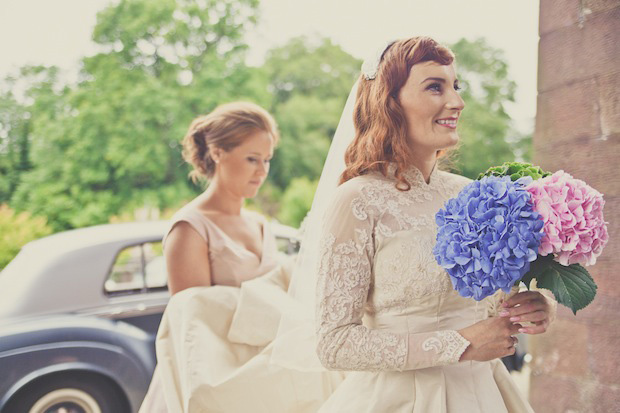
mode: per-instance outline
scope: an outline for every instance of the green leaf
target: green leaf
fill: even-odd
[[[477,180],[479,180],[486,176],[510,176],[511,180],[515,181],[525,176],[530,176],[534,181],[544,177],[552,175],[551,173],[543,170],[538,166],[532,165],[531,163],[521,162],[506,162],[501,165],[491,167],[478,176]]]
[[[552,256],[540,257],[531,264],[530,270],[523,278],[523,280],[529,288],[529,281],[534,278],[537,280],[537,286],[551,291],[559,303],[571,309],[574,314],[591,303],[596,295],[597,287],[594,281],[586,269],[578,264],[574,264],[565,266],[552,259]]]

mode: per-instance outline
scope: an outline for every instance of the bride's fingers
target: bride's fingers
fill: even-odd
[[[519,305],[518,307],[505,308],[500,311],[499,315],[504,318],[509,317],[511,318],[511,321],[519,321],[517,320],[512,320],[513,317],[521,316],[522,315],[539,311],[546,311],[547,307],[545,303],[535,300],[531,300]]]
[[[540,322],[546,320],[548,316],[545,310],[540,310],[536,311],[522,314],[523,315],[509,317],[511,322]]]
[[[518,305],[523,305],[531,301],[539,301],[544,302],[544,296],[540,292],[536,291],[523,291],[525,292],[520,292],[511,297],[502,303],[502,308],[506,309],[514,307]]]
[[[520,328],[519,332],[527,334],[540,334],[546,332],[549,323],[548,320],[544,320],[539,322],[535,322],[533,326],[529,326]]]

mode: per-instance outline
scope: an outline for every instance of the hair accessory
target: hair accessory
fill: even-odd
[[[361,69],[362,74],[366,80],[372,80],[376,78],[378,71],[379,66],[384,53],[395,41],[391,40],[384,43],[382,47],[376,50],[373,55],[364,60]]]

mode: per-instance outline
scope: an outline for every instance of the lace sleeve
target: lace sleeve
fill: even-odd
[[[359,202],[353,202],[356,194],[347,189],[338,192],[324,221],[318,276],[317,297],[317,332],[318,340],[317,353],[325,368],[340,370],[407,370],[456,363],[469,344],[458,332],[451,330],[412,334],[370,329],[362,324],[362,317],[373,275],[371,270],[374,253],[373,229],[377,221],[376,216]]]

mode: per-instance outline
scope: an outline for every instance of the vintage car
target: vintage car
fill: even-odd
[[[0,413],[64,413],[91,412],[128,413],[137,411],[147,390],[156,363],[154,348],[155,335],[169,296],[166,283],[166,271],[161,242],[168,225],[165,221],[103,225],[63,232],[28,243],[0,274]],[[278,240],[279,248],[286,253],[294,253],[298,246],[295,229],[274,223],[272,229]]]

